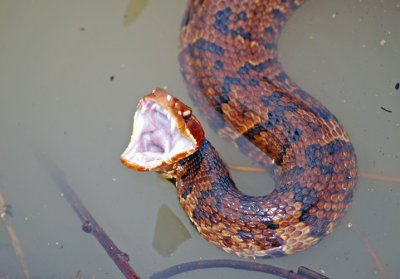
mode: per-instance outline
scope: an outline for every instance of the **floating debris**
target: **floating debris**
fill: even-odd
[[[392,113],[392,111],[385,108],[386,107],[381,106],[381,109],[389,113]]]
[[[352,228],[353,226],[352,222],[348,222],[347,224],[347,228]]]

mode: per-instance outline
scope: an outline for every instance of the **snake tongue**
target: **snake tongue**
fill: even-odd
[[[134,119],[133,131],[130,142],[128,146],[121,156],[121,161],[126,166],[141,171],[147,171],[159,168],[166,165],[173,163],[177,157],[184,157],[188,150],[193,150],[196,144],[182,135],[178,128],[175,118],[169,111],[169,110],[150,100],[142,99],[135,114]]]

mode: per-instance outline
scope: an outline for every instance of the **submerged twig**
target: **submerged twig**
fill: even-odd
[[[186,272],[200,269],[221,268],[230,268],[251,271],[253,271],[270,274],[278,276],[282,278],[295,279],[330,279],[327,277],[314,271],[302,266],[298,268],[297,273],[293,271],[265,264],[261,264],[253,262],[244,261],[238,260],[224,260],[204,260],[185,263],[174,266],[153,274],[150,278],[153,279],[160,279],[169,278],[175,275]]]
[[[233,170],[249,172],[264,173],[267,171],[263,168],[253,166],[239,165],[232,164],[228,164],[228,167]]]
[[[396,176],[389,176],[371,173],[365,172],[361,172],[360,171],[359,176],[367,179],[384,181],[400,183],[400,177]],[[264,169],[259,167],[251,166],[238,165],[232,164],[228,164],[228,167],[233,170],[242,171],[253,172],[260,173],[264,173],[267,171]]]
[[[12,225],[12,223],[9,217],[8,207],[2,194],[0,192],[0,217],[5,225],[8,234],[13,248],[15,252],[15,253],[19,259],[22,269],[25,278],[31,278],[27,263],[25,259],[25,255],[22,249],[22,246]]]
[[[355,231],[362,236],[361,237],[361,238],[363,242],[366,247],[369,254],[372,260],[378,271],[379,276],[384,279],[386,279],[390,278],[381,259],[380,258],[365,234],[365,233],[359,226],[355,226]]]
[[[373,262],[378,270],[379,274],[382,277],[380,278],[386,279],[390,278],[387,273],[383,263],[373,247],[372,246],[369,240],[365,237],[363,237],[363,241],[367,249],[369,254],[371,257]]]
[[[376,180],[392,182],[400,183],[400,177],[396,176],[389,176],[377,174],[369,173],[365,172],[361,172],[360,171],[359,176],[367,179]]]
[[[124,276],[129,279],[139,279],[139,277],[129,264],[129,256],[120,250],[96,221],[83,204],[77,195],[68,183],[62,170],[58,167],[56,163],[41,154],[37,154],[37,158],[44,166],[48,174],[59,187],[68,203],[69,203],[82,222],[83,223],[82,228],[84,231],[93,235],[106,251],[108,255],[112,258],[115,263]]]

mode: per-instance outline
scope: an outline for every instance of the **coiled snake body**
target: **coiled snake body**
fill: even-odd
[[[203,138],[203,131],[188,107],[161,89],[157,89],[140,102],[134,123],[144,122],[146,115],[151,115],[145,123],[152,123],[159,119],[164,123],[175,119],[175,124],[148,124],[135,126],[131,142],[121,159],[126,166],[141,170],[156,169],[175,181],[181,205],[195,226],[205,239],[228,252],[245,257],[261,257],[291,254],[305,249],[318,242],[324,235],[329,234],[350,205],[357,180],[357,164],[353,147],[341,124],[321,103],[300,88],[286,75],[277,59],[277,43],[281,29],[292,12],[305,1],[291,0],[224,0],[217,1],[191,0],[182,24],[179,58],[183,75],[195,104],[201,108],[201,114],[220,135],[236,143],[239,149],[267,168],[272,168],[276,188],[266,196],[247,196],[237,189],[220,157],[208,141]],[[169,128],[168,136],[156,136],[165,125]],[[183,139],[176,139],[177,130]]]

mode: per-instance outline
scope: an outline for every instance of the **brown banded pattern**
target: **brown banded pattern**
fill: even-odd
[[[289,17],[304,1],[294,0],[190,0],[182,22],[179,55],[182,74],[195,105],[200,107],[202,116],[222,136],[234,142],[241,151],[272,171],[275,183],[274,191],[264,196],[251,196],[241,193],[235,185],[225,165],[217,152],[204,137],[204,131],[189,107],[162,89],[156,89],[139,102],[131,142],[120,159],[126,166],[142,171],[154,169],[176,182],[179,199],[183,209],[202,236],[212,244],[236,255],[250,258],[288,255],[308,248],[328,234],[345,214],[351,203],[357,180],[357,162],[355,152],[347,134],[335,116],[318,101],[299,87],[284,71],[277,58],[277,44],[281,30]]]
[[[273,192],[265,196],[255,197],[244,195],[237,189],[218,155],[208,141],[194,154],[180,162],[180,170],[176,174],[179,198],[184,209],[201,234],[211,243],[239,256],[252,257],[290,254],[305,249],[319,241],[324,235],[329,234],[350,205],[357,180],[357,165],[354,150],[345,131],[334,115],[318,101],[299,87],[284,71],[278,60],[277,44],[281,30],[289,17],[304,1],[286,0],[245,0],[223,0],[217,1],[191,0],[188,6],[182,25],[179,57],[182,73],[195,104],[201,108],[202,117],[222,136],[236,142],[240,150],[267,167],[272,160],[276,184]]]

